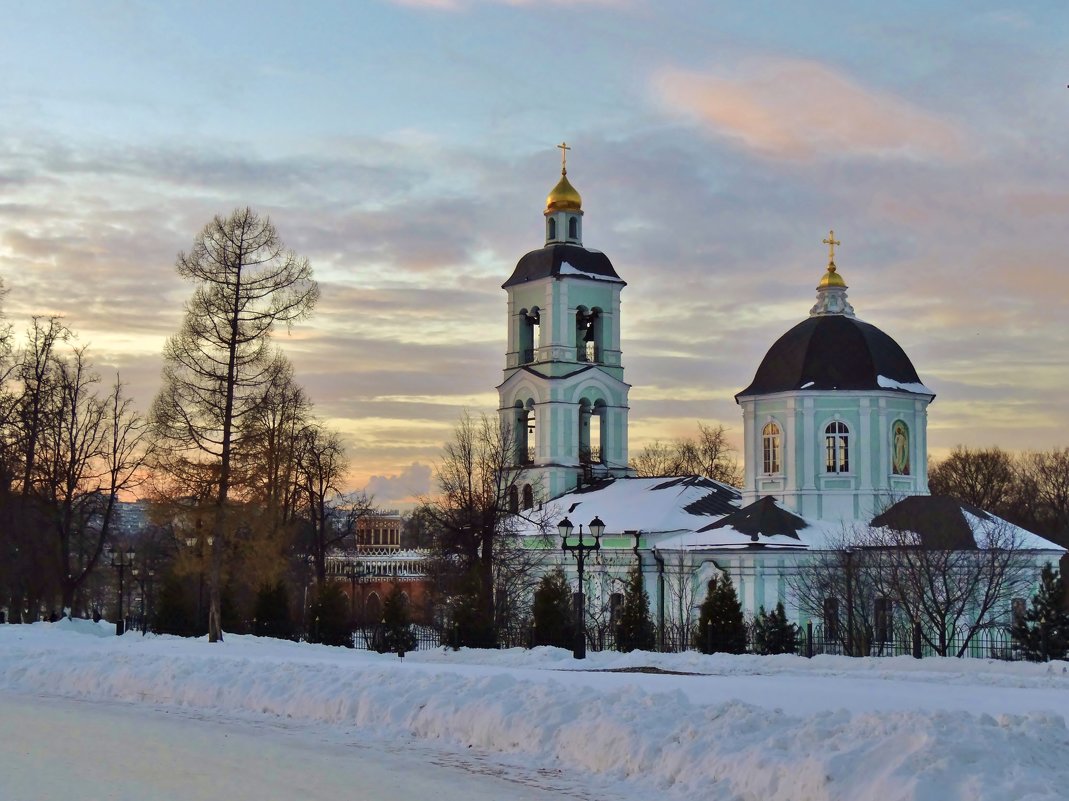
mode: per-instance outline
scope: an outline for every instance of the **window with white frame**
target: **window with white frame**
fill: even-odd
[[[826,473],[844,473],[849,472],[849,430],[845,423],[838,421],[834,421],[825,427]]]
[[[779,474],[781,470],[781,430],[776,422],[770,421],[763,427],[762,434],[763,460],[763,472],[767,475]]]

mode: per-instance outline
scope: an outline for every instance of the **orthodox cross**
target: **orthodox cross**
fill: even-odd
[[[566,142],[561,141],[563,142],[555,147],[562,150],[562,174],[566,174],[566,160],[567,150],[573,149],[566,144]]]
[[[829,245],[829,264],[834,264],[834,250],[835,246],[842,245],[840,241],[835,240],[834,235],[834,230],[829,230],[829,237],[824,239],[823,243]]]

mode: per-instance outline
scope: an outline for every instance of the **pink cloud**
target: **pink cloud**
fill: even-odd
[[[825,65],[806,60],[774,59],[742,65],[739,75],[729,75],[667,67],[654,74],[652,85],[657,99],[672,113],[694,118],[712,131],[768,158],[803,160],[834,156],[960,159],[966,140],[954,124],[888,93],[865,87]]]

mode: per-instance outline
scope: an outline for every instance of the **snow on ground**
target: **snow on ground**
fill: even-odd
[[[222,644],[168,637],[108,636],[107,628],[79,621],[28,626],[0,626],[0,689],[22,693],[182,707],[206,716],[264,716],[318,726],[356,728],[409,743],[411,738],[498,753],[504,761],[582,773],[668,797],[771,801],[945,801],[992,801],[1060,799],[1069,783],[1069,663],[1035,665],[966,659],[869,659],[592,653],[582,664],[560,649],[420,652],[400,660],[395,656],[230,635]],[[614,672],[648,666],[690,675]]]

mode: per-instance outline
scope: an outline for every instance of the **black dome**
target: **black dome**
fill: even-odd
[[[764,357],[751,384],[737,395],[735,400],[747,396],[799,390],[825,391],[830,390],[909,390],[891,385],[880,386],[878,376],[902,384],[921,384],[920,379],[908,356],[894,340],[875,326],[845,315],[825,314],[810,317],[794,327],[776,341]]]
[[[564,274],[579,275],[586,273],[598,280],[608,280],[618,283],[624,284],[615,271],[609,259],[604,253],[587,249],[578,245],[562,244],[552,244],[528,253],[520,259],[512,275],[501,287],[504,288],[529,281],[562,274],[562,264],[568,264],[579,273],[565,271]]]

